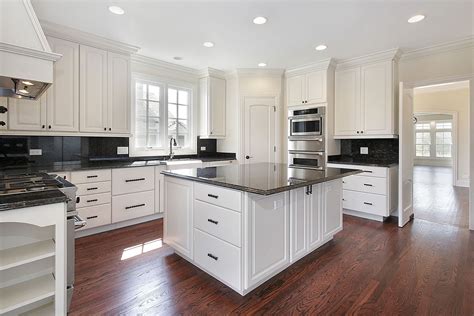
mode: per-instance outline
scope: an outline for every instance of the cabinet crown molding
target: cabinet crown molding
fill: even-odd
[[[199,71],[198,76],[199,74],[199,78],[208,77],[210,76],[220,78],[225,80],[226,74],[225,72],[214,68],[208,67],[209,68],[205,68]]]
[[[129,54],[136,53],[141,47],[136,46],[113,40],[90,33],[54,23],[48,21],[40,20],[41,25],[44,32],[48,36],[54,37],[75,42],[86,45],[118,53]]]
[[[400,59],[401,54],[401,50],[398,48],[379,52],[353,58],[347,59],[338,60],[337,63],[336,70],[338,70],[350,68],[360,66],[365,64],[390,60],[397,61]]]
[[[28,48],[7,43],[0,43],[0,51],[3,52],[22,55],[36,58],[54,62],[58,60],[63,56],[60,54],[44,51]]]
[[[288,77],[299,75],[313,71],[326,70],[330,69],[335,68],[336,64],[336,61],[332,58],[330,58],[325,60],[300,66],[294,68],[290,68],[285,71],[285,76]]]
[[[474,36],[469,36],[464,38],[457,40],[433,45],[418,49],[408,51],[404,51],[401,57],[401,61],[412,59],[419,58],[435,54],[465,49],[465,48],[474,47]]]
[[[232,71],[226,73],[226,77],[241,77],[264,76],[281,77],[284,73],[284,69],[267,69],[247,68],[239,68]]]
[[[199,73],[199,70],[192,68],[164,61],[158,59],[137,54],[133,54],[131,57],[131,61],[134,63],[140,63],[146,65],[163,69],[175,71],[198,77]]]

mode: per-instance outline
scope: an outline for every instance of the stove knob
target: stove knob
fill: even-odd
[[[0,106],[0,114],[6,113],[8,110],[6,107],[2,106]]]
[[[0,126],[4,126],[7,124],[3,121],[0,121]]]

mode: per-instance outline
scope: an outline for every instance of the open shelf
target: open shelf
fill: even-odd
[[[47,240],[25,245],[17,247],[6,249],[0,251],[0,271],[46,258],[51,257],[55,255],[55,246],[54,241],[50,239],[51,240]]]
[[[0,289],[0,314],[6,313],[18,309],[22,307],[55,295],[55,280],[52,274],[49,274],[44,276],[11,286],[5,287]]]
[[[50,316],[55,314],[55,307],[54,302],[51,302],[31,310],[27,312],[19,314],[22,316]]]

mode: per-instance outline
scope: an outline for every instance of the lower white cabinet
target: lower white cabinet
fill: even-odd
[[[152,190],[150,191],[142,192],[120,195],[112,197],[112,203],[113,207],[112,212],[112,221],[113,223],[132,219],[149,215],[153,214],[155,210],[154,199],[155,192]]]
[[[306,188],[301,188],[290,191],[290,235],[291,233],[290,242],[290,261],[293,262],[304,256],[308,250],[308,220],[310,209],[309,211],[310,202],[309,197],[306,193]]]
[[[342,230],[343,225],[342,218],[342,181],[331,181],[323,184],[323,196],[322,194],[323,200],[322,212],[323,222],[323,239],[332,238],[333,235]]]
[[[193,236],[192,232],[193,222],[193,182],[184,180],[167,177],[164,186],[165,195],[164,212],[164,242],[171,246],[182,255],[188,258],[192,259],[193,249]]]
[[[138,167],[134,168],[128,168],[112,169],[112,194],[116,195],[153,190],[154,188],[155,177],[154,172],[154,167]]]
[[[166,170],[166,166],[156,166],[154,171],[155,175],[155,213],[163,213],[164,211],[164,175],[161,174],[161,171]]]
[[[112,223],[111,212],[112,208],[110,203],[107,204],[99,205],[89,207],[79,208],[78,211],[79,216],[85,220],[86,220],[86,226],[78,230],[83,230],[105,225]]]

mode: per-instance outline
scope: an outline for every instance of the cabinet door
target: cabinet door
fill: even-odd
[[[309,197],[308,209],[307,213],[308,219],[308,250],[311,251],[319,247],[322,243],[322,206],[323,202],[322,197],[322,184],[312,185],[312,193]]]
[[[322,208],[323,214],[323,239],[326,240],[332,238],[333,235],[341,230],[342,230],[342,195],[343,191],[342,186],[342,180],[338,179],[323,184],[323,204]]]
[[[173,179],[169,177],[165,177],[165,189],[164,218],[164,241],[182,255],[183,255],[193,260],[192,253],[193,246],[192,241],[192,234],[193,188],[193,182],[179,179]]]
[[[107,127],[109,132],[130,134],[130,103],[130,60],[129,56],[108,52],[108,115],[108,122]]]
[[[107,129],[107,52],[96,48],[81,45],[80,48],[80,132],[105,132]]]
[[[288,106],[302,105],[304,103],[305,87],[305,75],[299,75],[301,76],[296,76],[287,78],[287,100]]]
[[[308,247],[307,236],[308,238],[307,229],[307,212],[311,211],[309,203],[310,202],[309,195],[306,194],[306,187],[290,191],[290,262],[294,262],[304,256],[308,252],[307,245]]]
[[[254,196],[250,199],[247,211],[248,238],[247,257],[247,269],[246,288],[255,285],[269,277],[289,264],[289,217],[288,192],[284,192],[266,197]]]
[[[326,92],[326,70],[321,71],[313,72],[306,75],[306,81],[305,79],[306,89],[306,97],[305,101],[309,104],[324,103],[327,101]]]
[[[209,112],[208,112],[210,123],[210,136],[221,137],[225,137],[226,127],[226,90],[226,83],[224,79],[210,77],[210,87],[209,91],[210,95],[208,100],[209,104]]]
[[[344,70],[336,72],[335,79],[335,136],[347,136],[358,135],[357,131],[360,131],[360,68],[356,68],[352,69]]]
[[[8,125],[10,130],[29,131],[47,130],[46,125],[46,94],[43,94],[39,100],[32,100],[9,98],[8,103],[8,117],[9,121]]]
[[[370,135],[379,135],[394,134],[393,123],[394,114],[393,101],[392,61],[388,61],[365,66],[361,67],[361,101],[363,133]]]
[[[62,56],[54,65],[54,82],[47,92],[47,124],[50,129],[54,131],[79,131],[79,44],[55,38],[48,37],[48,41],[51,47],[54,52],[62,54]]]

